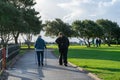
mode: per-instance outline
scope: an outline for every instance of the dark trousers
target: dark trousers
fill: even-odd
[[[39,66],[41,64],[43,64],[44,56],[44,51],[37,51],[37,58]]]
[[[59,49],[60,56],[59,57],[59,63],[61,66],[64,62],[65,66],[67,63],[67,58],[68,48],[64,49]]]

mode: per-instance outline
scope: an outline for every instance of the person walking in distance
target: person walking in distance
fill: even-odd
[[[35,50],[37,55],[38,65],[38,66],[42,65],[43,67],[44,63],[43,65],[44,55],[44,50],[46,47],[45,41],[41,38],[41,35],[39,35],[35,43]]]
[[[99,47],[101,46],[101,41],[100,37],[98,41]]]
[[[67,37],[62,34],[64,33],[60,32],[58,35],[58,37],[55,41],[58,45],[60,55],[59,58],[59,64],[62,65],[64,63],[65,66],[67,66],[67,52],[68,54],[69,41]]]

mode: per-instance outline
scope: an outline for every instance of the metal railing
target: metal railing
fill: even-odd
[[[2,69],[2,49],[0,49],[0,73]]]
[[[0,73],[8,66],[6,64],[13,60],[19,53],[20,49],[20,46],[18,45],[9,45],[9,46],[5,48],[1,48],[0,51]],[[8,65],[10,65],[9,63]]]
[[[7,62],[11,61],[15,56],[19,54],[20,48],[20,46],[18,45],[10,45],[10,47],[9,45],[7,49],[6,47],[6,52]]]

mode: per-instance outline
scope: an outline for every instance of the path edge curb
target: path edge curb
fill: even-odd
[[[69,64],[74,67],[75,67],[79,70],[86,73],[88,76],[95,80],[103,80],[99,78],[98,79],[97,75],[94,74],[86,70],[85,70],[82,68],[78,66],[77,66],[74,64],[68,61],[68,65]],[[53,55],[57,58],[58,58],[58,55],[57,57],[53,51],[51,51]]]
[[[94,74],[88,71],[83,69],[84,68],[79,67],[74,64],[70,62],[68,62],[71,66],[75,67],[79,70],[86,73],[88,76],[95,80],[103,80],[99,78],[98,79],[97,75]]]

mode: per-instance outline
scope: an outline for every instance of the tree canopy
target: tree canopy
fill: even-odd
[[[65,23],[60,19],[56,18],[58,19],[56,19],[52,21],[46,21],[45,29],[47,37],[48,36],[57,36],[59,32],[61,32],[65,35],[69,37],[72,35],[72,29],[70,25],[66,23]]]
[[[20,34],[23,34],[28,36],[28,39],[25,39],[29,41],[31,40],[31,36],[34,35],[39,34],[41,30],[44,30],[47,37],[48,36],[52,36],[50,37],[57,36],[59,32],[61,32],[65,34],[65,35],[69,37],[73,37],[82,38],[86,40],[88,44],[87,46],[90,46],[90,42],[89,42],[92,37],[93,39],[97,37],[103,39],[103,40],[107,40],[108,45],[110,46],[110,41],[112,40],[116,40],[117,43],[120,39],[120,28],[118,24],[117,23],[107,19],[99,19],[95,21],[89,20],[76,20],[71,23],[73,24],[66,23],[60,19],[58,18],[54,19],[56,20],[46,21],[44,25],[42,23],[41,16],[38,16],[39,12],[38,12],[32,7],[36,4],[35,0],[0,0],[0,34],[1,44],[7,44],[9,40],[13,39],[14,38],[16,45],[18,42],[18,38]],[[13,38],[10,38],[11,37]]]
[[[3,40],[1,43],[1,44],[3,43],[5,39],[2,38],[5,37],[7,35],[12,35],[14,38],[16,45],[18,42],[19,33],[20,34],[32,34],[36,35],[34,34],[39,34],[42,28],[41,23],[42,25],[42,21],[39,19],[42,17],[38,16],[39,12],[35,11],[35,9],[33,7],[35,4],[34,0],[1,0],[0,3],[0,8],[1,6],[0,13],[0,36],[1,40]],[[7,41],[9,41],[8,39]]]

